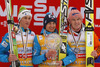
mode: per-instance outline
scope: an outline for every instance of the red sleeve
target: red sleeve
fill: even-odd
[[[97,52],[99,56],[100,54],[100,50],[98,52],[98,48],[99,50],[100,48],[99,45],[100,47],[100,42],[98,37],[94,32],[94,48]]]

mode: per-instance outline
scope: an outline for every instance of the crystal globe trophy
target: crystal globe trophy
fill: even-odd
[[[48,50],[51,49],[56,49],[54,50],[58,51],[62,42],[62,41],[61,37],[57,34],[55,33],[54,33],[47,35],[45,38],[45,43],[46,47]],[[49,65],[53,65],[54,66],[58,65],[58,63],[56,63],[57,53],[55,57],[56,58],[51,58],[52,62],[50,63],[49,64]]]

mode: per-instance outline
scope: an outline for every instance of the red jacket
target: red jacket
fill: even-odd
[[[98,56],[100,55],[100,42],[98,37],[95,33],[94,35],[94,48],[97,52]]]

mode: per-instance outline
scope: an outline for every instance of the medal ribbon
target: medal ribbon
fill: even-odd
[[[24,44],[23,36],[22,29],[20,28],[22,41],[24,52],[26,56],[26,50],[28,38],[28,30],[26,30],[26,34],[27,32],[26,37],[26,43]]]
[[[77,48],[78,46],[78,44],[81,36],[81,32],[80,31],[78,41],[76,41],[73,33],[71,28],[70,26],[70,30],[73,37],[74,41],[76,45]]]

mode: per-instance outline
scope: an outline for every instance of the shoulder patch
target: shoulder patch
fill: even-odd
[[[8,45],[4,40],[1,44],[2,46],[6,48]]]

